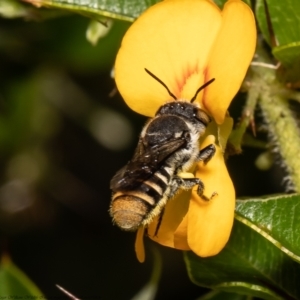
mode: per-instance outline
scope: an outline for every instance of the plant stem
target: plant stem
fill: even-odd
[[[264,118],[267,125],[271,141],[274,145],[273,150],[279,153],[282,159],[288,173],[288,188],[300,193],[300,136],[298,127],[295,119],[289,107],[288,99],[282,95],[285,94],[278,91],[287,89],[276,80],[276,70],[260,66],[252,66],[251,71],[253,72],[252,85],[249,89],[255,89],[259,91],[259,104]],[[258,56],[257,60],[271,65],[271,61],[262,48],[258,46],[257,52]]]
[[[252,88],[248,88],[248,92],[245,106],[242,113],[241,119],[231,134],[228,141],[232,146],[234,149],[234,153],[238,154],[242,152],[242,150],[241,146],[242,142],[245,138],[247,128],[248,128],[249,124],[253,125],[253,119],[255,108],[257,104],[257,100],[259,96],[259,90],[257,89]],[[253,127],[253,132],[255,136],[255,130]],[[252,139],[255,141],[257,140]]]

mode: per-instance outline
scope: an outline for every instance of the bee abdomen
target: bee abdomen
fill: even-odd
[[[156,176],[154,175],[134,190],[125,192],[118,192],[113,195],[112,201],[110,209],[110,213],[112,217],[115,224],[121,228],[128,231],[134,231],[138,229],[149,215],[150,212],[155,208],[157,204],[163,196],[168,184],[168,180],[163,177],[165,176]]]
[[[124,230],[129,231],[136,231],[143,221],[145,217],[152,208],[152,205],[147,201],[137,196],[122,194],[120,195],[116,195],[116,197],[113,197],[112,203],[110,209],[110,213],[113,219],[114,223]]]

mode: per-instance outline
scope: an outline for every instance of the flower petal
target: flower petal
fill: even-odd
[[[181,243],[177,241],[178,247],[175,247],[174,240],[174,233],[183,219],[186,214],[188,210],[191,193],[186,191],[182,191],[177,195],[168,201],[165,207],[159,229],[157,233],[156,233],[159,220],[159,216],[154,219],[152,223],[148,227],[148,236],[154,241],[165,246],[176,248],[182,250],[187,250],[186,242]],[[185,241],[186,239],[186,233],[185,235]]]
[[[191,250],[187,242],[187,219],[188,221],[187,214],[184,217],[184,218],[174,233],[174,248],[184,250]]]
[[[218,139],[218,143],[223,153],[225,152],[226,147],[228,139],[232,131],[233,126],[233,122],[234,123],[232,118],[228,116],[226,116],[221,126],[218,126],[217,135]]]
[[[198,163],[198,169],[195,176],[200,178],[203,182],[205,186],[204,195],[210,198],[214,193],[218,193],[210,200],[206,201],[199,197],[195,189],[193,189],[188,214],[188,244],[194,253],[202,257],[211,256],[219,253],[228,241],[233,223],[235,202],[235,191],[227,170],[221,148],[216,145],[216,153],[205,166],[202,161]],[[215,144],[215,137],[210,134],[200,146],[204,147],[210,144]]]
[[[222,14],[222,27],[212,49],[208,64],[207,77],[217,79],[209,86],[205,89],[205,97],[203,100],[205,107],[214,118],[217,123],[221,124],[223,121],[230,102],[238,91],[244,78],[249,65],[254,54],[256,42],[256,29],[254,16],[249,6],[240,0],[229,0],[225,5]]]
[[[145,252],[143,239],[144,235],[144,227],[140,227],[137,232],[135,244],[135,250],[138,261],[142,263],[145,261]]]
[[[172,99],[165,88],[143,70],[146,68],[166,84],[171,92],[178,98],[185,97],[188,101],[193,97],[196,91],[205,81],[206,68],[211,49],[219,32],[222,20],[219,8],[212,2],[208,0],[170,0],[160,2],[151,7],[138,18],[129,29],[125,35],[115,63],[115,77],[118,89],[129,107],[138,113],[148,116],[153,116],[159,107]]]

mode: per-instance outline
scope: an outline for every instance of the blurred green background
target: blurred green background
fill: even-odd
[[[116,90],[111,74],[114,61],[122,37],[130,23],[115,21],[109,33],[93,47],[84,37],[90,19],[77,15],[52,16],[49,12],[47,20],[42,20],[39,15],[32,15],[33,20],[0,18],[0,183],[0,213],[1,251],[9,253],[14,261],[36,284],[48,299],[64,299],[63,295],[54,285],[59,284],[81,299],[131,299],[150,278],[153,261],[150,247],[157,247],[162,255],[163,261],[162,275],[156,299],[194,299],[206,290],[193,285],[188,279],[181,252],[157,246],[147,241],[147,258],[144,264],[138,263],[134,251],[135,234],[126,233],[113,226],[108,213],[110,198],[109,182],[115,172],[131,158],[140,132],[146,118],[131,111],[125,104]],[[228,167],[237,191],[237,196],[256,196],[284,191],[281,169],[275,165],[266,172],[258,171],[253,163],[262,150],[245,148],[243,154],[229,158]],[[244,102],[242,95],[232,104],[231,111],[234,117]]]

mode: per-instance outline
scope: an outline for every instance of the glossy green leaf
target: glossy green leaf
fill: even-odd
[[[13,263],[8,256],[3,256],[0,266],[0,298],[3,299],[46,299],[42,293],[26,275],[17,267]]]
[[[195,284],[228,292],[233,292],[265,299],[300,299],[300,265],[284,253],[261,235],[249,227],[239,221],[235,221],[231,237],[227,245],[217,256],[205,258],[198,257],[193,252],[186,252],[185,257],[188,272],[191,279]]]
[[[300,2],[297,0],[287,0],[283,1],[279,0],[266,0],[267,8],[269,15],[272,28],[274,32],[277,45],[275,46],[281,46],[286,45],[292,42],[300,41]],[[265,37],[269,40],[269,32],[267,24],[267,16],[264,3],[264,0],[258,0],[256,4],[256,15],[261,29]]]
[[[0,16],[4,18],[23,18],[27,20],[32,20],[39,21],[60,17],[69,14],[69,12],[68,11],[58,10],[53,11],[51,10],[41,10],[34,7],[26,4],[22,1],[16,0],[1,0],[0,3]]]
[[[281,250],[289,255],[293,259],[300,262],[300,195],[282,195],[257,199],[239,200],[237,201],[236,210],[236,218],[263,236]]]
[[[229,292],[233,292],[250,295],[266,299],[300,299],[300,256],[300,195],[294,194],[292,195],[279,195],[253,199],[237,200],[236,209],[236,219],[230,240],[225,248],[219,255],[209,258],[199,258],[191,252],[186,254],[186,261],[190,277],[196,284]]]
[[[273,48],[273,55],[281,62],[286,66],[292,67],[294,62],[297,61],[299,62],[300,58],[300,38],[299,41],[295,42],[294,42]]]
[[[199,300],[249,300],[248,296],[242,295],[240,294],[223,292],[223,291],[214,290],[210,292],[199,298],[196,299]]]
[[[105,1],[99,0],[68,0],[70,1],[62,0],[27,0],[27,2],[30,2],[35,5],[68,10],[72,12],[81,14],[91,18],[98,19],[100,15],[102,21],[103,20],[102,16],[128,21],[132,21],[137,18],[140,14],[150,6],[160,1],[157,0],[143,0],[139,1],[133,0],[109,0]]]
[[[284,66],[292,66],[297,59],[299,58],[300,52],[300,1],[296,0],[287,0],[283,1],[279,0],[266,0],[267,8],[265,7],[264,0],[258,0],[256,4],[256,14],[260,29],[266,39],[273,49],[273,54]],[[270,20],[271,31],[268,25],[268,19],[266,10],[268,10]]]
[[[133,21],[144,11],[149,7],[158,2],[161,2],[158,0],[145,0],[141,1],[133,0],[109,0],[105,1],[99,0],[68,0],[70,1],[62,0],[26,0],[26,1],[38,6],[43,6],[53,8],[64,9],[72,12],[81,14],[94,19],[101,21],[103,16],[105,17],[118,19],[128,21]],[[222,7],[227,0],[215,0],[216,4],[221,7]],[[243,0],[249,5],[250,5],[250,0]]]
[[[267,15],[264,0],[257,0],[255,8],[255,13],[256,17],[259,27],[259,29],[263,35],[264,39],[267,41],[270,46],[274,46],[271,41],[271,34],[268,26]]]

